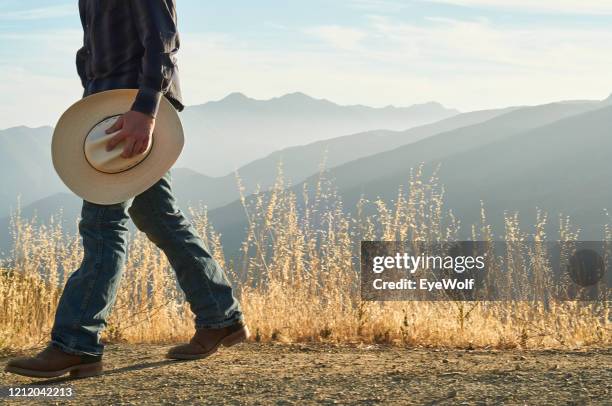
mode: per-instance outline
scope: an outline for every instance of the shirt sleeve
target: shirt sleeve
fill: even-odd
[[[132,5],[132,12],[139,38],[144,49],[144,54],[142,60],[142,78],[136,98],[131,109],[155,117],[157,113],[161,96],[168,91],[177,70],[175,55],[179,47],[179,39],[176,25],[174,0],[130,0]]]
[[[87,79],[86,71],[86,67],[88,52],[85,46],[84,46],[78,50],[76,54],[76,62],[77,72],[80,78],[83,88],[85,88]]]

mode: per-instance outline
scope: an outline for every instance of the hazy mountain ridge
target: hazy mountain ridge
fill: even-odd
[[[484,202],[489,221],[500,231],[503,227],[504,213],[519,212],[523,226],[529,227],[535,222],[537,209],[546,211],[549,215],[549,233],[555,239],[559,215],[569,216],[574,226],[581,229],[581,238],[595,240],[604,238],[603,226],[610,221],[603,210],[612,207],[612,188],[607,187],[609,174],[612,169],[609,152],[612,148],[610,123],[612,119],[612,106],[606,106],[596,110],[565,118],[525,132],[446,157],[441,163],[438,174],[445,187],[447,204],[462,221],[469,224],[479,220],[480,201]],[[402,179],[402,173],[398,172],[344,192],[343,196],[352,202],[365,189],[372,195],[391,196],[395,184]]]
[[[0,168],[4,174],[0,194],[0,216],[7,215],[9,207],[16,207],[18,196],[24,204],[61,191],[68,191],[54,171],[51,159],[51,145],[52,127],[46,126],[34,128],[19,126],[0,130]]]
[[[345,136],[278,151],[241,169],[241,177],[252,185],[258,176],[272,181],[279,158],[285,163],[285,175],[292,171],[299,176],[319,166],[321,151],[327,150],[338,165],[328,170],[349,209],[362,194],[372,199],[378,196],[388,201],[395,199],[399,185],[406,185],[410,168],[424,162],[427,169],[441,164],[440,177],[447,191],[449,207],[468,222],[474,219],[473,213],[481,198],[490,212],[500,218],[504,211],[520,207],[531,222],[536,201],[542,209],[573,214],[588,226],[600,221],[594,212],[603,210],[605,202],[612,200],[605,188],[593,189],[592,183],[576,181],[592,178],[591,174],[583,172],[582,167],[594,172],[599,164],[605,174],[612,170],[603,158],[572,167],[576,178],[570,186],[581,192],[573,196],[585,196],[566,205],[553,204],[563,200],[567,185],[558,170],[558,159],[570,160],[571,156],[560,152],[576,149],[575,143],[587,138],[602,156],[612,147],[607,145],[605,122],[612,122],[612,108],[607,108],[611,101],[607,99],[601,102],[585,101],[558,102],[545,105],[460,114],[434,124],[417,127],[407,131],[377,131]],[[209,187],[195,187],[191,185],[212,185],[216,182],[236,191],[234,174],[216,178],[204,176],[192,170],[175,169],[173,178],[179,201],[185,210],[188,199],[193,203],[199,200],[205,205],[215,200],[209,196],[220,191],[211,186],[212,194],[200,193]],[[237,200],[225,206],[210,211],[209,219],[221,233],[228,253],[240,242],[246,224],[242,207]],[[344,147],[347,143],[361,145],[365,156],[342,163]],[[65,196],[61,198],[78,216],[79,201]],[[26,217],[38,208],[36,204],[24,209]],[[303,181],[312,185],[317,180],[314,174]],[[302,184],[296,182],[295,189],[300,200]],[[531,139],[547,141],[530,145]],[[556,138],[548,133],[552,131],[563,135]],[[517,163],[530,170],[518,170]],[[582,160],[586,152],[578,149]],[[595,211],[594,204],[602,206]],[[189,188],[193,194],[184,193]],[[385,150],[376,150],[376,145]]]
[[[238,171],[246,194],[252,193],[259,184],[264,190],[274,182],[279,162],[283,163],[283,174],[296,184],[319,170],[322,160],[326,162],[327,168],[331,168],[360,157],[387,150],[422,139],[437,133],[483,121],[516,109],[516,107],[497,110],[487,110],[465,113],[431,124],[421,126],[404,131],[379,130],[339,137],[302,146],[296,146],[272,153],[267,157],[248,164]],[[173,188],[181,207],[204,205],[210,209],[229,203],[239,198],[236,174],[231,174],[215,178],[204,175],[187,168],[173,168],[172,173]],[[43,198],[32,203],[24,203],[21,209],[24,219],[36,216],[44,221],[61,209],[65,220],[69,223],[80,214],[81,199],[68,192],[61,192]],[[8,227],[9,219],[5,216],[0,222],[0,227]],[[10,202],[13,208],[16,204],[16,198],[12,196]],[[0,242],[0,248],[7,248],[6,241]],[[57,177],[54,172],[50,172],[50,176]]]
[[[255,160],[265,157],[275,151],[297,145],[303,145],[343,135],[382,129],[401,130],[441,120],[458,114],[458,110],[448,109],[438,103],[428,103],[407,107],[389,107],[377,108],[358,105],[342,106],[324,99],[315,99],[302,93],[294,93],[267,100],[256,100],[239,93],[233,93],[223,99],[187,108],[181,114],[186,136],[186,145],[176,167],[185,167],[212,176],[223,176]]]
[[[270,154],[266,157],[254,161],[236,170],[246,195],[253,193],[258,185],[264,191],[273,184],[280,164],[284,175],[291,183],[300,183],[309,176],[318,172],[322,166],[332,168],[353,160],[380,152],[390,150],[422,139],[438,133],[484,121],[516,109],[512,107],[498,110],[485,110],[460,114],[434,123],[416,127],[403,131],[378,130],[338,137],[305,145],[293,146]],[[180,199],[186,203],[202,202],[212,209],[228,203],[239,198],[236,173],[231,173],[223,177],[211,177],[200,175],[191,169],[180,168],[174,169],[175,189]]]
[[[600,108],[606,109],[608,102],[556,103],[517,109],[485,122],[441,133],[395,149],[375,154],[346,163],[330,170],[327,176],[332,178],[344,202],[344,206],[350,209],[361,196],[372,198],[380,197],[384,200],[391,201],[397,196],[398,187],[407,183],[410,169],[422,163],[431,168],[440,165],[444,169],[446,160],[463,153],[467,154],[487,145],[503,141],[510,143],[519,135],[542,128],[561,120],[581,120],[582,116]],[[230,250],[236,247],[235,243],[241,240],[244,231],[245,221],[240,202],[234,202],[226,206],[213,210],[209,214],[210,220],[224,236],[224,241]],[[498,188],[490,187],[491,194],[483,197],[486,206],[495,204],[499,206],[490,208],[492,212],[502,212],[506,209],[512,210],[512,205],[503,208],[504,202],[492,198],[498,195]],[[449,194],[448,208],[467,207],[461,212],[467,216],[466,209],[479,210],[479,200],[471,200],[465,207],[460,202],[461,193],[457,193],[451,200]],[[463,165],[473,171],[475,166],[488,174],[488,168],[478,166],[481,160],[472,155],[470,159],[462,159]],[[453,178],[440,176],[440,179],[445,188],[459,190],[464,186],[468,191],[474,188],[468,184],[451,185]],[[450,168],[448,174],[460,174],[463,170],[459,164]],[[562,180],[553,171],[550,184],[563,184]],[[298,184],[294,189],[300,202],[302,185]],[[532,196],[525,194],[517,197],[526,202],[531,202]],[[530,176],[513,181],[529,184]],[[512,163],[517,164],[523,159],[518,153]],[[312,185],[316,180],[316,175],[304,181]],[[583,130],[589,128],[588,119],[582,122]],[[539,185],[542,194],[547,188],[547,184]],[[584,134],[577,132],[572,135],[579,139]],[[498,160],[494,157],[489,160],[494,164]],[[510,171],[511,168],[504,168],[499,171]],[[501,185],[508,188],[512,191],[511,185]],[[486,197],[491,197],[492,202],[488,202]],[[581,220],[589,222],[584,216]],[[500,164],[507,161],[500,159]],[[551,193],[558,193],[556,188]],[[586,210],[592,213],[591,207]],[[524,213],[527,217],[532,213]],[[523,143],[524,138],[518,138]]]
[[[292,126],[306,126],[305,122],[325,128],[334,137],[349,134],[344,132],[333,133],[338,123],[345,122],[358,116],[377,117],[375,123],[393,122],[387,118],[405,115],[411,121],[427,121],[433,117],[454,115],[456,111],[446,109],[436,102],[404,108],[387,107],[379,109],[363,106],[340,106],[329,101],[314,99],[302,93],[295,93],[268,100],[255,100],[238,93],[234,93],[219,101],[209,102],[203,105],[188,107],[182,118],[185,128],[187,144],[179,161],[175,167],[188,169],[177,169],[177,188],[183,190],[187,199],[195,202],[202,200],[213,207],[228,203],[237,198],[237,189],[233,169],[224,170],[220,179],[193,173],[201,170],[213,160],[227,160],[239,153],[250,154],[259,150],[240,139],[246,134],[255,141],[269,138],[268,130],[271,123],[275,123],[278,133],[293,134]],[[18,194],[24,206],[54,194],[68,192],[53,170],[50,154],[52,127],[29,128],[23,126],[0,130],[0,165],[6,165],[7,172],[12,174],[3,184],[4,188],[0,192],[0,218],[7,215],[9,207],[15,207]],[[277,161],[272,165],[266,165],[271,171],[255,169],[262,165],[239,170],[244,177],[247,193],[253,191],[255,183],[261,183],[265,188],[269,183],[268,177],[274,175]],[[316,156],[317,164],[292,171],[292,175],[298,181],[315,172],[323,153],[321,149]],[[223,123],[227,120],[249,128],[243,133],[228,133]],[[345,158],[336,163],[332,154],[329,161],[332,166],[362,156],[367,150],[352,155],[349,148]],[[214,128],[221,136],[209,142],[200,134],[207,134],[206,128]],[[305,144],[306,138],[299,136],[286,137],[291,146]],[[197,179],[202,184],[199,188],[190,186],[188,179]],[[366,127],[373,124],[355,123],[356,128]],[[191,119],[205,123],[200,129]],[[278,150],[265,147],[266,155]],[[216,167],[213,171],[219,171],[222,167]],[[250,176],[252,168],[255,172]]]

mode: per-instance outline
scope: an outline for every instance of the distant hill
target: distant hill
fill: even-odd
[[[436,103],[431,103],[404,108],[387,107],[379,109],[362,106],[340,106],[325,100],[317,100],[300,93],[296,93],[264,101],[251,99],[237,92],[219,101],[189,107],[181,114],[186,133],[187,143],[180,160],[175,167],[188,168],[185,178],[194,178],[196,172],[207,174],[198,176],[202,188],[184,187],[185,193],[194,199],[206,201],[213,207],[235,200],[236,185],[233,171],[255,159],[264,157],[280,149],[332,137],[342,136],[364,130],[405,128],[455,115],[457,111],[447,109]],[[22,206],[54,194],[68,192],[53,171],[50,155],[50,145],[53,128],[48,126],[38,128],[18,127],[0,130],[0,169],[10,169],[0,194],[0,218],[8,214],[9,207],[14,207],[20,194]],[[252,190],[251,184],[269,182],[268,172],[261,167],[275,168],[279,160],[273,156],[265,163],[261,162],[240,172],[245,178],[248,191]],[[304,170],[288,168],[298,181],[314,172],[322,156],[322,149],[314,146],[316,165],[304,165]],[[344,160],[340,159],[338,164],[360,157],[370,148],[363,149],[357,136],[355,145],[345,144]],[[335,152],[331,151],[329,163],[335,166]],[[206,176],[213,174],[221,179]],[[381,146],[373,151],[383,150]]]
[[[380,130],[338,137],[302,146],[291,147],[271,154],[267,157],[251,162],[238,170],[246,195],[253,192],[258,184],[265,190],[275,181],[279,162],[283,162],[283,175],[296,184],[318,171],[324,156],[328,169],[355,159],[417,141],[438,133],[484,121],[516,109],[512,108],[464,113],[430,124],[403,131]],[[204,205],[212,209],[231,202],[239,198],[235,174],[215,178],[207,176],[186,168],[174,168],[172,172],[173,187],[181,207]],[[66,226],[72,226],[72,222],[79,216],[81,206],[80,199],[70,193],[62,192],[33,201],[22,200],[22,217],[31,218],[36,214],[39,219],[45,220],[62,209]],[[8,227],[9,219],[0,217],[0,229]],[[7,248],[8,240],[0,237],[0,250]],[[56,178],[55,173],[51,170],[48,175]],[[9,202],[14,206],[16,198]],[[7,206],[4,216],[9,215]]]
[[[390,149],[402,144],[411,142],[443,130],[486,119],[502,112],[503,109],[460,114],[433,124],[421,126],[407,131],[380,130],[338,137],[302,146],[291,147],[271,154],[239,169],[247,193],[251,193],[259,183],[264,189],[273,182],[278,164],[282,159],[288,177],[297,183],[317,171],[325,154],[327,165],[332,167],[369,154]],[[53,194],[68,192],[55,173],[50,158],[50,147],[52,127],[31,128],[25,127],[16,127],[0,131],[0,165],[12,166],[18,170],[12,171],[0,193],[0,218],[7,215],[10,207],[15,207],[18,195],[21,195],[21,204],[26,206],[40,199],[51,202],[45,198]],[[201,201],[212,208],[228,203],[238,198],[235,174],[230,173],[220,177],[211,177],[198,173],[190,168],[176,168],[174,177],[177,189],[186,202],[196,203]]]
[[[304,145],[288,147],[247,164],[237,170],[245,194],[253,193],[258,185],[264,190],[271,186],[276,178],[278,167],[281,162],[284,176],[293,183],[298,183],[318,172],[322,163],[329,169],[362,157],[393,149],[439,133],[485,121],[515,109],[515,107],[503,109],[478,111],[460,114],[434,123],[416,127],[403,131],[378,130],[337,137]],[[179,198],[186,203],[196,204],[201,202],[211,209],[227,204],[239,198],[237,183],[235,172],[221,177],[211,177],[200,174],[190,169],[179,168],[174,170],[174,186]]]
[[[33,201],[49,195],[68,190],[62,183],[54,171],[51,159],[50,151],[52,128],[47,126],[36,128],[22,126],[0,130],[0,171],[2,171],[2,186],[0,190],[0,217],[6,216],[10,207],[15,207],[19,195],[23,204],[28,204]]]
[[[596,213],[601,213],[609,197],[603,176],[609,172],[603,157],[609,149],[605,136],[610,113],[609,100],[603,102],[575,101],[494,111],[461,114],[434,124],[399,132],[381,131],[358,134],[283,150],[248,165],[240,170],[242,178],[252,187],[257,179],[270,179],[280,157],[285,164],[285,173],[296,178],[294,190],[301,190],[300,177],[316,168],[320,161],[321,151],[328,150],[328,159],[336,163],[329,172],[344,200],[346,208],[351,208],[360,196],[379,197],[389,201],[395,198],[398,186],[407,183],[409,169],[423,162],[429,169],[440,164],[440,177],[445,186],[449,205],[465,223],[473,220],[481,198],[493,217],[501,218],[502,211],[520,209],[526,219],[530,220],[535,206],[551,211],[554,218],[557,211],[576,216],[576,222],[591,231],[602,222]],[[231,187],[235,191],[233,175],[217,178],[208,177],[191,170],[175,169],[173,179],[181,207],[199,200],[206,204],[215,201],[214,195],[223,195]],[[242,240],[245,226],[244,213],[238,201],[210,211],[210,219],[223,236],[223,242],[228,253]],[[49,213],[64,198],[50,199],[24,207],[24,216],[35,211]],[[73,217],[65,210],[66,218],[77,217],[80,204],[74,205]],[[317,178],[310,175],[304,181],[312,185]],[[566,169],[573,159],[576,163],[569,174]],[[594,158],[592,162],[587,162],[590,147]],[[351,151],[346,152],[346,145],[357,146]],[[226,189],[215,189],[215,182]],[[586,179],[597,179],[597,183]],[[361,153],[366,154],[354,160]]]
[[[536,218],[536,209],[543,209],[550,214],[549,234],[553,237],[558,229],[558,216],[562,214],[570,217],[574,226],[581,229],[581,239],[600,240],[604,237],[603,226],[611,222],[603,210],[612,208],[612,189],[609,178],[612,168],[610,153],[612,149],[612,105],[603,108],[567,118],[509,137],[450,155],[440,161],[439,178],[445,186],[446,201],[457,217],[467,224],[479,221],[480,200],[484,201],[490,222],[500,231],[503,227],[502,220],[505,212],[519,212],[524,227],[532,226]],[[353,188],[342,191],[347,201],[354,201],[364,190],[371,196],[392,197],[398,183],[405,183],[405,173],[397,171]]]
[[[515,108],[491,110],[463,113],[435,123],[421,126],[405,131],[380,130],[339,137],[302,146],[290,147],[248,164],[238,170],[246,195],[251,194],[259,184],[265,191],[272,184],[276,177],[279,162],[283,163],[284,176],[296,183],[300,182],[317,171],[324,157],[327,167],[334,167],[355,159],[422,139],[437,133],[483,121],[515,109]],[[172,173],[172,180],[175,193],[182,207],[195,206],[202,204],[211,209],[227,204],[239,198],[236,176],[232,173],[221,177],[210,177],[186,168],[173,168]],[[80,214],[80,199],[68,192],[60,192],[32,201],[33,194],[22,200],[22,214],[24,218],[31,218],[36,214],[39,219],[45,220],[62,209],[64,214],[64,219],[70,222]],[[0,214],[0,229],[8,227],[8,210],[16,205],[16,192],[29,189],[24,187],[6,192],[8,204]],[[52,169],[46,172],[46,183],[51,177],[56,187],[59,180]],[[30,180],[17,181],[21,173],[17,171],[14,184],[21,187],[33,182]],[[48,157],[38,157],[35,162],[45,162]],[[0,249],[6,245],[0,236]],[[47,136],[50,140],[51,129],[47,128]],[[45,190],[31,190],[31,192],[49,192]],[[59,189],[65,190],[64,186],[60,184]],[[45,149],[41,154],[48,154]],[[13,151],[12,155],[19,155]],[[28,147],[26,143],[22,148]]]
[[[516,172],[524,165],[532,168],[541,166],[542,173],[552,174],[547,182],[538,184],[538,194],[550,192],[556,199],[563,199],[557,193],[563,190],[564,181],[563,174],[555,171],[557,159],[564,159],[559,156],[546,156],[535,163],[536,156],[530,153],[529,134],[556,122],[555,130],[577,119],[580,125],[569,126],[565,135],[554,142],[560,145],[551,146],[550,151],[575,147],[569,141],[573,136],[577,143],[581,138],[598,137],[602,129],[594,127],[596,122],[590,124],[588,112],[603,108],[598,114],[606,115],[608,101],[600,103],[586,102],[564,102],[517,109],[484,122],[441,133],[401,147],[355,160],[331,169],[327,175],[333,178],[347,209],[352,208],[361,195],[373,199],[379,196],[388,202],[396,197],[399,185],[406,185],[410,169],[424,162],[430,168],[441,165],[441,180],[448,192],[448,207],[466,216],[466,222],[474,217],[467,213],[479,209],[479,198],[483,199],[487,208],[494,212],[513,209],[520,202],[525,206],[531,207],[536,204],[538,195],[528,186],[517,189],[518,185],[532,185],[530,173]],[[236,201],[228,205],[211,211],[209,218],[223,235],[228,250],[234,249],[242,239],[246,223],[240,202]],[[512,149],[514,153],[510,159],[500,150],[483,157],[477,151],[490,145],[512,145],[516,142],[518,146]],[[581,209],[590,214],[577,220],[591,222],[592,206],[577,206],[572,212],[579,213]],[[582,190],[590,188],[595,189],[585,196],[603,193],[598,185],[585,181]],[[504,171],[513,175],[515,184],[504,183],[505,179],[510,182],[508,177],[496,177],[491,174]],[[603,144],[603,151],[608,151],[607,145],[597,138],[590,145],[597,149]],[[480,176],[472,180],[462,177],[464,173],[470,173],[481,171]],[[489,179],[488,187],[477,189],[481,178]],[[584,180],[593,175],[576,169]],[[525,193],[515,193],[512,201],[508,195],[514,190],[520,190]],[[312,185],[317,179],[313,177],[304,181]],[[461,160],[453,161],[460,154],[466,154]],[[539,148],[539,153],[547,154],[544,148]],[[303,185],[299,184],[294,187],[297,192]],[[508,194],[503,194],[500,188],[506,188]],[[491,167],[499,164],[497,172]],[[552,211],[558,206],[549,205]],[[301,200],[301,192],[296,195]],[[506,196],[505,200],[498,196]]]
[[[223,176],[252,161],[266,156],[275,151],[293,146],[307,144],[343,135],[380,129],[401,130],[433,122],[456,115],[458,111],[433,102],[407,107],[394,107],[374,108],[360,105],[342,106],[323,99],[315,99],[302,93],[294,93],[267,100],[256,100],[239,93],[233,93],[221,100],[186,108],[181,114],[186,136],[186,145],[176,167],[185,167],[210,176]]]

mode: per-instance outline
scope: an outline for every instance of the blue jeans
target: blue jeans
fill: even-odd
[[[163,178],[145,192],[126,202],[110,205],[100,205],[84,201],[79,226],[84,248],[84,257],[80,266],[68,279],[59,302],[51,335],[52,344],[69,353],[76,354],[101,355],[103,351],[100,335],[116,298],[118,288],[125,264],[127,236],[127,223],[130,217],[138,228],[158,247],[164,252],[175,272],[179,283],[194,314],[196,328],[222,328],[243,320],[240,306],[233,294],[231,285],[220,266],[212,257],[194,228],[177,207],[171,188],[170,171]]]

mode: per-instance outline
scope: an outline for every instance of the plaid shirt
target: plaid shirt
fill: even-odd
[[[134,88],[139,90],[131,109],[153,116],[156,115],[161,96],[165,95],[179,111],[183,109],[176,60],[176,56],[179,46],[179,38],[176,26],[175,0],[79,0],[79,10],[84,33],[83,47],[78,50],[76,58],[77,70],[84,88],[84,96],[106,90],[121,88]]]

